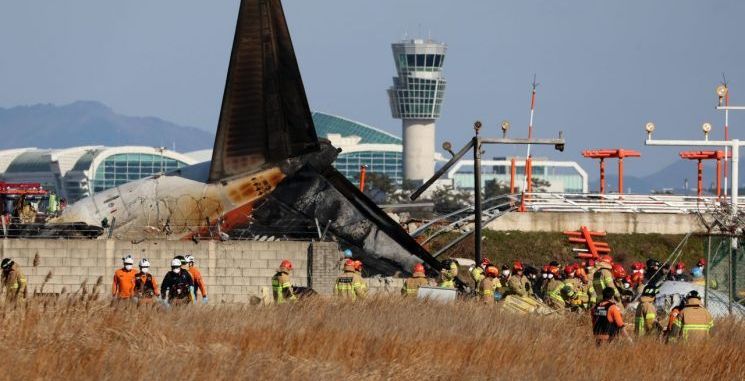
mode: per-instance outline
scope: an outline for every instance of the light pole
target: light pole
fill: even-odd
[[[705,135],[705,140],[652,140],[652,134],[655,129],[654,123],[648,122],[645,127],[647,134],[647,139],[644,145],[653,146],[682,146],[695,147],[710,146],[730,148],[732,151],[732,174],[731,191],[730,214],[733,221],[737,221],[738,210],[739,158],[739,151],[741,146],[745,146],[745,142],[736,139],[720,141],[711,140],[707,139],[711,128],[711,123],[703,123],[702,128]],[[734,298],[734,271],[733,266],[734,262],[733,258],[737,248],[736,230],[729,239],[731,239],[728,259],[729,263],[729,285],[728,289],[729,305],[729,311],[732,312],[732,305]],[[708,279],[705,287],[708,289]]]
[[[508,121],[502,121],[501,126],[503,134],[501,138],[480,137],[479,132],[482,126],[481,121],[475,121],[474,126],[475,136],[462,148],[442,167],[428,180],[411,195],[410,200],[415,200],[424,192],[439,178],[446,173],[454,165],[471,149],[473,149],[474,167],[474,257],[477,265],[481,263],[482,218],[481,201],[481,149],[483,144],[508,144],[529,145],[533,144],[542,145],[554,145],[555,149],[563,152],[565,146],[565,142],[562,132],[559,132],[559,137],[555,139],[509,138],[506,137],[510,125]],[[444,142],[442,147],[451,152],[452,144],[448,142]]]

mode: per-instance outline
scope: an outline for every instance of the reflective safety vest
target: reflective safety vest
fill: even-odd
[[[681,310],[677,318],[673,324],[673,336],[678,335],[687,340],[691,337],[701,338],[708,337],[710,330],[713,326],[714,323],[712,317],[706,309],[699,305],[688,305]]]
[[[644,296],[641,301],[637,308],[635,315],[635,331],[638,336],[643,336],[652,332],[647,332],[647,322],[651,320],[653,322],[656,318],[656,309],[652,303],[654,300],[653,298]]]
[[[292,285],[289,277],[287,273],[279,272],[273,276],[272,281],[272,285],[273,295],[276,303],[280,304],[284,303],[288,301],[293,301],[298,300],[292,289]]]
[[[551,300],[555,303],[555,307],[565,307],[565,301],[561,294],[561,291],[564,286],[563,282],[553,279],[552,279],[547,286],[548,290],[548,295]]]
[[[367,289],[366,285],[360,276],[353,272],[344,271],[346,272],[337,278],[335,288],[335,295],[341,297],[355,301],[359,296],[361,298],[365,296]]]

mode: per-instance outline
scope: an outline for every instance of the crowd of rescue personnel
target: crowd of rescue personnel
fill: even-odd
[[[485,304],[493,304],[510,295],[540,301],[557,311],[589,311],[593,321],[593,332],[599,344],[623,336],[629,338],[621,312],[633,300],[639,299],[634,321],[634,331],[637,336],[660,336],[669,341],[708,336],[714,320],[702,304],[700,295],[692,290],[668,315],[667,319],[658,318],[655,298],[659,287],[665,280],[688,281],[703,285],[705,260],[701,259],[688,274],[682,261],[671,268],[651,259],[645,265],[639,262],[633,263],[629,275],[624,267],[605,254],[595,261],[561,265],[554,261],[538,269],[532,266],[525,266],[519,261],[500,267],[486,259],[469,270],[473,284],[470,295]],[[208,301],[206,285],[192,255],[175,256],[171,262],[171,270],[167,272],[160,286],[150,271],[150,262],[145,257],[138,262],[139,272],[134,269],[135,258],[130,255],[122,258],[122,267],[115,271],[110,295],[118,303],[152,304],[159,301],[167,305],[181,305],[197,303],[199,292],[202,304]],[[459,266],[455,260],[445,260],[438,279],[429,279],[422,264],[414,265],[411,277],[404,280],[401,294],[405,297],[417,297],[420,287],[427,286],[454,289],[459,286]],[[361,274],[363,265],[361,261],[352,259],[352,252],[347,249],[340,265],[341,274],[335,280],[334,297],[353,301],[366,298],[368,288]],[[6,303],[18,303],[26,297],[27,282],[18,265],[10,258],[4,258],[0,264]],[[271,281],[273,298],[278,305],[298,300],[298,292],[291,282],[293,263],[283,259]]]
[[[638,262],[632,264],[630,274],[607,254],[596,261],[591,260],[581,263],[561,265],[556,262],[549,263],[540,270],[531,266],[525,266],[519,261],[499,267],[487,260],[469,270],[474,285],[471,295],[483,303],[493,304],[510,295],[538,300],[558,311],[589,311],[592,319],[593,333],[598,344],[623,336],[631,340],[623,320],[622,309],[638,297],[639,301],[634,318],[634,332],[636,336],[658,336],[667,341],[693,338],[708,337],[713,324],[713,319],[702,303],[700,295],[693,290],[683,298],[680,304],[672,309],[665,320],[657,316],[657,308],[654,303],[659,287],[665,280],[684,281],[704,285],[704,272],[705,260],[701,259],[688,274],[682,261],[671,267],[651,259],[645,264]],[[404,280],[401,294],[405,297],[417,297],[422,286],[456,289],[458,285],[459,266],[455,260],[446,260],[437,280],[428,278],[422,264],[414,264],[411,277]],[[351,259],[351,252],[347,250],[343,259],[342,274],[335,280],[334,297],[350,300],[358,300],[364,298],[367,292],[367,286],[361,275],[362,262]],[[290,277],[293,265],[288,261],[283,261],[272,281],[274,300],[280,304],[297,300]]]

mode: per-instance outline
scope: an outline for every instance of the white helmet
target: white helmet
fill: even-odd
[[[150,263],[147,258],[142,258],[139,263],[139,267],[141,268],[146,267],[150,267]]]
[[[181,261],[179,260],[180,259],[174,258],[171,263],[171,267],[173,268],[182,266],[181,265]]]
[[[186,262],[189,263],[194,263],[194,259],[195,260],[193,256],[191,255],[186,255],[185,258]]]
[[[134,258],[130,255],[125,256],[127,257],[122,258],[124,264],[128,264],[133,265],[134,263]]]

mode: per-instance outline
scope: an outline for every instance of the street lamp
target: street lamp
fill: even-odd
[[[447,141],[446,141],[442,143],[442,148],[446,151],[452,155],[450,156],[455,156],[455,155],[452,150],[452,146],[451,142]]]
[[[652,139],[652,133],[654,132],[655,128],[655,124],[652,122],[647,122],[645,126],[645,129],[647,133],[647,139],[650,140]]]
[[[510,122],[507,120],[503,120],[501,123],[501,129],[503,133],[503,138],[505,138],[510,127]]]
[[[704,139],[708,141],[708,137],[711,130],[712,130],[712,126],[711,123],[707,122],[706,122],[702,124],[702,129],[706,138]]]

